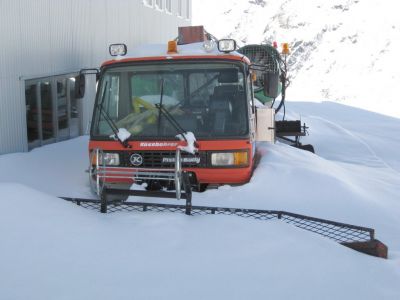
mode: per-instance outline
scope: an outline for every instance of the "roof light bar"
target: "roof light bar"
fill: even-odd
[[[222,39],[218,41],[218,50],[221,52],[228,53],[233,51],[236,50],[236,45],[237,47],[236,41],[233,39]]]
[[[122,56],[126,55],[127,51],[127,46],[124,44],[111,44],[109,47],[109,52],[111,56]]]

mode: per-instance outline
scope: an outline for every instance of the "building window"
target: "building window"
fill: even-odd
[[[153,0],[143,0],[143,4],[146,6],[151,7],[153,7]]]
[[[184,16],[183,15],[183,13],[182,0],[178,0],[178,8],[177,15],[180,17]]]
[[[166,0],[166,4],[165,2],[166,8],[166,12],[171,14],[172,12],[172,0]]]
[[[155,0],[155,5],[156,9],[157,9],[162,11],[163,9],[163,0]]]
[[[190,15],[192,14],[190,14],[191,10],[190,4],[191,2],[190,0],[186,0],[186,19],[190,19]]]
[[[33,83],[31,84],[26,84],[25,88],[26,108],[27,132],[28,144],[37,143],[40,138],[39,133],[39,129],[41,121],[39,119],[39,107],[38,96],[39,98],[38,91],[38,84]]]
[[[79,136],[81,131],[81,123],[80,112],[81,110],[75,97],[75,74],[56,76],[46,78],[27,80],[25,84],[26,118],[28,147],[29,150],[39,146],[60,141]]]

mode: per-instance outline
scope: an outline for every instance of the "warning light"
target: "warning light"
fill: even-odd
[[[172,54],[177,53],[177,42],[173,40],[172,41],[168,41],[168,48],[167,52],[168,54]]]
[[[282,54],[287,55],[290,53],[289,46],[289,44],[287,43],[283,43],[282,46]]]

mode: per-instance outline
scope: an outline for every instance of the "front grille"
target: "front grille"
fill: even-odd
[[[175,164],[175,151],[119,151],[120,158],[120,162],[121,166],[125,167],[152,168],[174,168]],[[207,151],[201,151],[193,155],[182,151],[181,153],[182,161],[182,166],[188,168],[207,167]],[[143,159],[142,164],[138,165],[133,165],[130,159],[133,154],[139,154]]]

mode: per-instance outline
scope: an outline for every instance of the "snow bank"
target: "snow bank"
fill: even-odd
[[[55,196],[88,197],[92,197],[88,180],[88,174],[84,171],[88,169],[89,163],[88,136],[83,136],[78,138],[60,143],[53,144],[43,147],[34,149],[27,153],[16,153],[4,155],[0,155],[0,182],[17,182]]]
[[[377,236],[389,246],[389,260],[383,260],[358,253],[317,235],[277,222],[265,222],[229,216],[191,216],[163,213],[119,213],[104,215],[68,203],[53,196],[92,197],[86,172],[88,163],[87,136],[39,148],[27,153],[0,155],[0,267],[0,295],[6,299],[85,299],[136,298],[157,299],[161,298],[188,299],[220,298],[233,299],[273,298],[326,299],[356,298],[371,299],[400,299],[400,259],[400,167],[396,150],[400,148],[400,138],[390,133],[399,132],[400,120],[334,103],[308,103],[296,102],[291,104],[287,116],[298,116],[310,126],[310,135],[305,140],[315,145],[317,155],[280,144],[259,144],[258,150],[263,157],[249,184],[236,187],[225,186],[193,195],[193,205],[214,205],[285,210],[375,228]],[[135,198],[135,200],[169,202],[164,199]]]
[[[326,239],[283,223],[251,220],[230,216],[203,216],[191,217],[179,214],[135,213],[119,213],[105,215],[76,206],[18,184],[0,183],[1,198],[0,223],[1,248],[0,253],[0,288],[3,299],[113,299],[119,298],[148,299],[158,299],[167,297],[173,299],[256,299],[265,298],[294,299],[328,299],[353,298],[374,299],[378,298],[395,299],[400,296],[398,285],[400,274],[392,262],[363,255]]]

